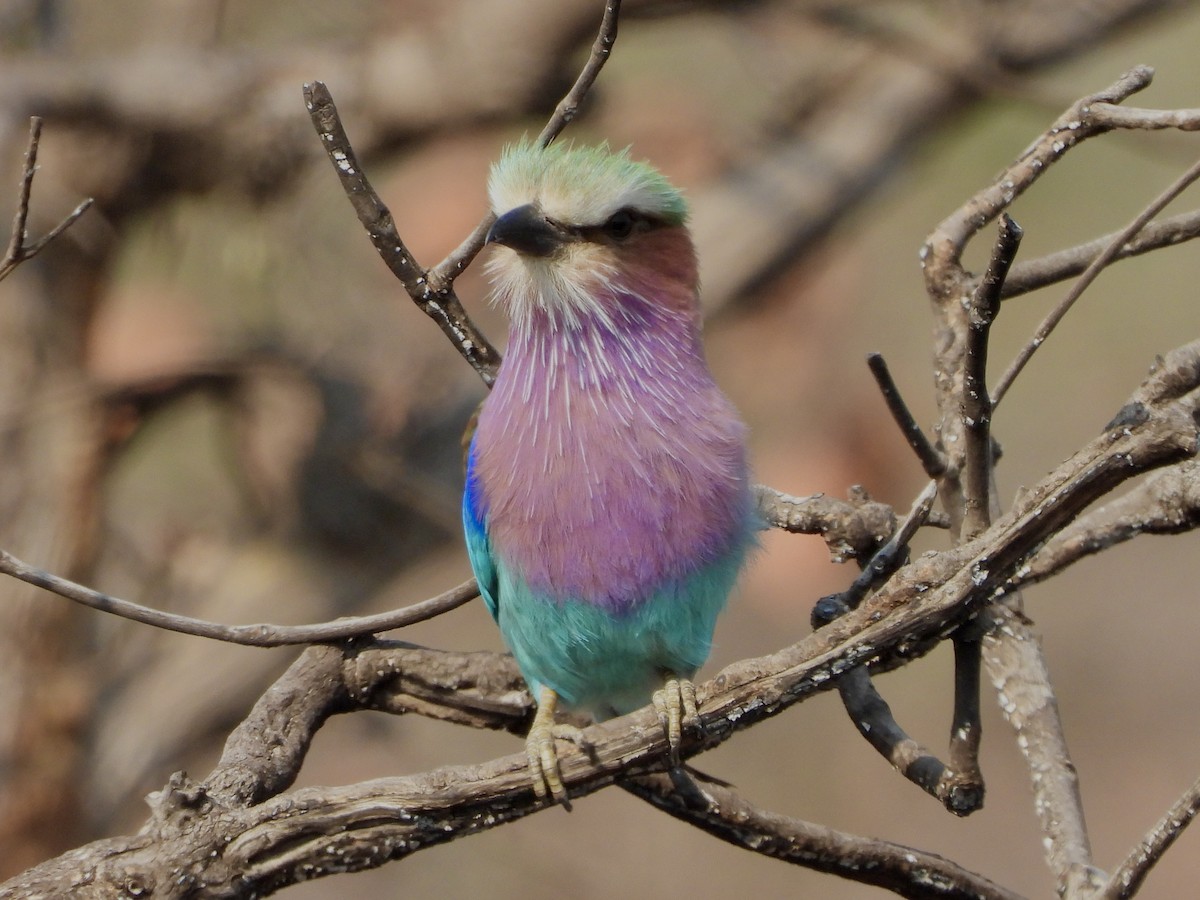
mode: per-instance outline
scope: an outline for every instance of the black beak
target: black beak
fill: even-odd
[[[486,237],[486,242],[504,245],[520,253],[536,257],[549,257],[562,245],[563,237],[560,229],[545,217],[535,204],[527,204],[504,213],[493,223]]]

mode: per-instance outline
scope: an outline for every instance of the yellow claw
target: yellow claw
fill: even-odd
[[[569,811],[571,806],[567,792],[562,782],[556,743],[558,739],[570,740],[578,745],[583,743],[582,731],[577,726],[555,723],[557,695],[552,689],[543,686],[540,691],[536,716],[526,739],[526,749],[533,789],[539,799],[550,797]]]
[[[672,763],[678,765],[680,761],[679,752],[682,741],[682,730],[684,726],[698,729],[701,725],[697,705],[695,686],[690,680],[671,677],[664,684],[663,688],[653,694],[653,703],[668,740]]]

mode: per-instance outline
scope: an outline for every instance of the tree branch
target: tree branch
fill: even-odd
[[[621,5],[621,0],[607,0],[598,33],[586,62],[572,87],[557,105],[554,112],[535,141],[542,147],[548,146],[574,118],[610,56],[617,37]],[[435,291],[447,290],[456,278],[473,260],[483,247],[487,232],[496,218],[490,210],[463,243],[428,273],[428,281]]]
[[[346,193],[377,251],[420,310],[433,319],[463,357],[489,386],[494,380],[500,358],[499,354],[469,318],[451,287],[436,292],[428,283],[426,270],[418,264],[399,236],[390,211],[368,181],[345,131],[330,93],[322,81],[304,84],[305,101],[312,120]]]
[[[968,539],[978,534],[991,522],[991,485],[994,477],[991,420],[994,404],[986,382],[988,344],[991,326],[999,312],[1003,285],[1019,247],[1024,232],[1006,213],[1000,216],[998,234],[984,277],[973,294],[968,312],[962,404],[963,429],[965,433],[963,502],[964,512],[963,535]]]
[[[1122,496],[1087,513],[1055,535],[1013,579],[1013,585],[1022,586],[1043,581],[1080,560],[1143,534],[1177,534],[1192,530],[1200,524],[1200,462],[1188,460],[1151,476]]]
[[[837,678],[837,688],[849,718],[861,735],[903,776],[940,801],[952,814],[965,816],[981,807],[984,791],[974,755],[961,753],[965,737],[969,738],[972,750],[977,747],[978,691],[975,679],[976,694],[973,703],[966,702],[961,679],[956,679],[955,723],[951,738],[951,767],[945,764],[907,734],[895,719],[890,707],[875,687],[867,666],[850,669]],[[822,628],[860,605],[868,590],[895,572],[906,561],[909,543],[927,518],[937,495],[936,482],[930,482],[921,492],[896,532],[876,554],[846,591],[823,598],[814,606],[812,621],[814,628]],[[964,724],[968,712],[975,729]]]
[[[923,469],[930,478],[936,479],[944,473],[946,468],[946,460],[924,433],[903,398],[882,355],[878,353],[870,353],[867,357],[868,366],[872,374],[893,418],[921,463]]]

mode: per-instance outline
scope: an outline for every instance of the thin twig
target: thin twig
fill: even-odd
[[[1098,900],[1127,900],[1136,894],[1149,871],[1195,818],[1200,809],[1200,779],[1192,784],[1142,840],[1110,878],[1102,892],[1097,895]]]
[[[37,168],[37,160],[43,123],[42,117],[35,116],[30,118],[30,132],[21,179],[19,185],[18,199],[8,246],[4,258],[4,263],[15,265],[23,258],[33,179]]]
[[[537,145],[547,147],[575,117],[580,107],[610,56],[617,37],[621,0],[608,0],[598,33],[588,59],[572,87],[559,103],[537,138]],[[487,233],[496,217],[489,211],[464,242],[428,272],[428,281],[435,291],[447,289],[458,275],[467,268],[483,247]]]
[[[548,146],[574,118],[603,67],[609,58],[617,37],[621,4],[621,0],[607,0],[600,27],[588,59],[572,87],[556,107],[555,112],[539,135],[537,141],[540,146]]]
[[[924,433],[903,398],[882,355],[878,353],[868,353],[867,364],[872,374],[893,418],[916,455],[927,475],[935,479],[945,472],[946,462],[944,455],[937,450]]]
[[[245,646],[272,647],[344,640],[387,631],[430,619],[460,606],[478,596],[478,588],[474,578],[439,595],[401,609],[368,616],[343,618],[331,622],[292,626],[268,624],[227,625],[161,611],[103,593],[34,567],[0,549],[0,572],[93,609],[169,631]]]
[[[45,235],[31,244],[27,242],[27,229],[33,179],[37,169],[37,159],[43,122],[40,117],[35,116],[30,118],[30,132],[21,179],[19,185],[18,200],[9,241],[4,257],[0,262],[0,282],[22,263],[34,257],[79,219],[93,203],[93,198],[87,198]]]
[[[1000,378],[993,393],[993,405],[998,405],[1010,386],[1029,360],[1083,293],[1109,264],[1116,259],[1122,248],[1136,235],[1166,206],[1200,177],[1200,161],[1198,161],[1139,213],[1108,245],[1103,252],[1090,263],[1068,293],[1046,317]]]

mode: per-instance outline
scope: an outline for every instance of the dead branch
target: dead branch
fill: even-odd
[[[991,422],[995,401],[988,388],[986,378],[989,335],[992,324],[1000,310],[1000,299],[1003,285],[1019,247],[1023,231],[1007,214],[1001,214],[998,236],[984,277],[972,295],[968,313],[963,379],[962,416],[965,441],[963,452],[964,477],[963,494],[963,536],[968,539],[978,534],[990,523],[992,503],[991,490],[994,468]]]
[[[991,444],[971,437],[979,415],[987,410],[978,402],[987,392],[980,371],[972,372],[972,358],[978,355],[978,327],[974,304],[991,273],[980,282],[962,266],[962,254],[968,243],[1074,146],[1086,139],[1118,128],[1196,128],[1200,120],[1195,111],[1126,110],[1117,105],[1149,84],[1153,71],[1140,66],[1106,89],[1074,104],[1005,171],[937,227],[924,247],[925,278],[937,319],[938,362],[935,366],[941,445],[949,460],[940,488],[950,516],[967,536],[992,509],[980,501],[980,495],[992,491]],[[988,614],[993,623],[984,633],[985,660],[1003,711],[1016,731],[1032,779],[1049,863],[1061,891],[1086,895],[1099,889],[1105,880],[1094,870],[1078,788],[1048,672],[1039,644],[1012,608],[997,603]],[[1096,275],[1117,256],[1163,206],[1197,176],[1190,170],[1094,256],[1079,283],[1047,318],[991,392],[991,406],[998,402],[1021,368]],[[1162,397],[1171,391],[1156,379],[1173,380],[1174,363],[1169,361],[1138,390]],[[1143,407],[1139,398],[1111,423],[1116,430],[1126,418],[1140,420]],[[1008,599],[1019,611],[1019,599],[1014,592]]]
[[[921,463],[923,469],[930,478],[937,479],[945,472],[946,462],[943,455],[932,443],[925,434],[903,398],[882,355],[878,353],[872,353],[867,355],[867,363],[872,374],[893,418]]]
[[[329,715],[361,709],[413,712],[475,727],[520,729],[530,704],[510,660],[491,654],[465,655],[364,641],[309,649],[232,734],[218,768],[199,784],[179,774],[152,800],[153,818],[138,835],[99,842],[44,864],[0,887],[0,898],[32,890],[106,896],[145,894],[239,896],[267,892],[306,878],[365,868],[538,811],[524,778],[522,756],[336,789],[290,790],[313,737]],[[985,391],[986,327],[972,332],[961,298],[990,292],[960,265],[963,247],[1052,161],[1048,156],[1021,185],[1004,176],[994,208],[978,205],[959,234],[931,248],[927,269],[948,350],[939,356],[940,447],[928,446],[923,460],[938,479],[958,546],[913,562],[896,573],[872,598],[809,638],[770,656],[731,665],[700,692],[706,733],[690,737],[683,755],[692,756],[830,686],[848,687],[870,667],[955,635],[956,649],[979,638],[962,630],[970,621],[1001,622],[997,645],[1020,623],[993,606],[1069,528],[1088,527],[1093,538],[1105,539],[1100,515],[1085,526],[1085,510],[1128,479],[1165,465],[1164,478],[1194,464],[1200,343],[1183,346],[1163,360],[1108,430],[1059,467],[1005,516],[991,516],[992,445],[986,423]],[[882,865],[891,888],[913,896],[1011,896],[969,872],[930,856],[835,833],[804,833],[803,823],[757,810],[733,793],[716,788],[684,816],[704,828],[818,869],[839,852],[846,861]],[[387,228],[391,216],[370,188],[326,94],[312,92],[314,117],[352,200],[368,198],[373,240],[413,295],[486,381],[500,360],[453,299],[452,282],[478,250],[482,225],[437,268],[422,270]],[[663,765],[664,744],[648,711],[589,729],[589,745],[564,757],[564,777],[577,797],[629,776],[678,812],[689,798],[679,782],[645,774]],[[766,519],[789,530],[823,532],[836,558],[867,559],[895,528],[893,511],[858,494],[846,505],[818,496],[801,500],[761,487],[759,505]],[[1057,751],[1060,766],[1048,771],[1049,793],[1034,785],[1058,827],[1045,826],[1059,882],[1081,890],[1096,888],[1081,812],[1073,813],[1071,798],[1053,799],[1071,771],[1056,712],[1032,729],[1020,709],[1019,735],[1034,733],[1029,766],[1034,771]],[[1197,111],[1148,111],[1112,106],[1148,82],[1148,71],[1139,70],[1077,112],[1091,120],[1065,119],[1045,139],[1054,159],[1085,136],[1117,128],[1196,128]],[[959,699],[977,692],[978,651],[969,650],[960,667],[951,762],[968,770],[979,740]],[[1048,268],[1062,273],[1087,254],[1095,271],[1153,238],[1128,230],[1092,254],[1077,247]],[[1135,886],[1181,828],[1172,824],[1151,834],[1126,866],[1122,890]],[[958,98],[969,78],[932,86],[916,77],[904,88],[930,108]],[[617,3],[610,3],[588,66],[599,71],[615,37]],[[1050,686],[1040,654],[1019,673],[1021,690]],[[556,114],[565,125],[589,84],[585,71]],[[1159,4],[1128,2],[1108,5],[1118,20]],[[1145,517],[1145,529],[1167,525],[1168,513],[1163,508]],[[1190,820],[1195,798],[1186,794],[1173,811]],[[12,567],[49,586],[54,576],[29,571],[8,557]],[[919,887],[930,876],[948,881],[945,893]],[[1187,233],[1183,225],[1156,232],[1164,243]],[[346,637],[345,622],[308,640]],[[809,199],[781,193],[791,215]],[[117,599],[90,591],[94,605],[113,606]],[[796,241],[796,221],[776,232]],[[838,191],[855,191],[844,177],[832,181]],[[779,255],[779,238],[761,245]],[[81,585],[55,583],[82,596]],[[1021,161],[1038,160],[1036,146]]]
[[[331,95],[323,82],[315,82],[304,86],[305,101],[314,124],[345,191],[377,251],[420,309],[434,321],[486,384],[491,385],[499,365],[499,354],[468,317],[450,283],[439,291],[430,284],[427,270],[418,264],[398,234],[391,213],[370,184],[346,133]]]
[[[955,752],[962,741],[957,739],[963,732],[977,735],[977,731],[962,723],[952,730],[951,763],[949,767],[905,732],[895,719],[889,706],[876,689],[867,666],[860,666],[841,674],[835,682],[848,716],[861,735],[903,776],[939,801],[955,815],[967,815],[982,807],[983,787],[974,758]],[[931,482],[916,499],[911,510],[889,540],[878,551],[847,590],[837,594],[821,598],[813,608],[812,619],[813,629],[820,629],[858,607],[871,589],[883,583],[907,561],[910,541],[928,518],[936,497],[936,483]],[[963,693],[957,690],[955,708],[956,723],[964,717]],[[968,707],[973,721],[978,719],[978,699]]]
[[[967,281],[961,262],[962,253],[968,242],[1006,209],[1069,151],[1083,141],[1114,130],[1146,128],[1192,130],[1200,127],[1200,110],[1128,110],[1118,104],[1150,85],[1154,69],[1142,66],[1131,70],[1107,88],[1077,101],[1022,153],[996,180],[939,224],[927,240],[922,252],[928,289],[932,297],[943,298],[960,294]],[[1114,241],[1118,252],[1127,241]]]

